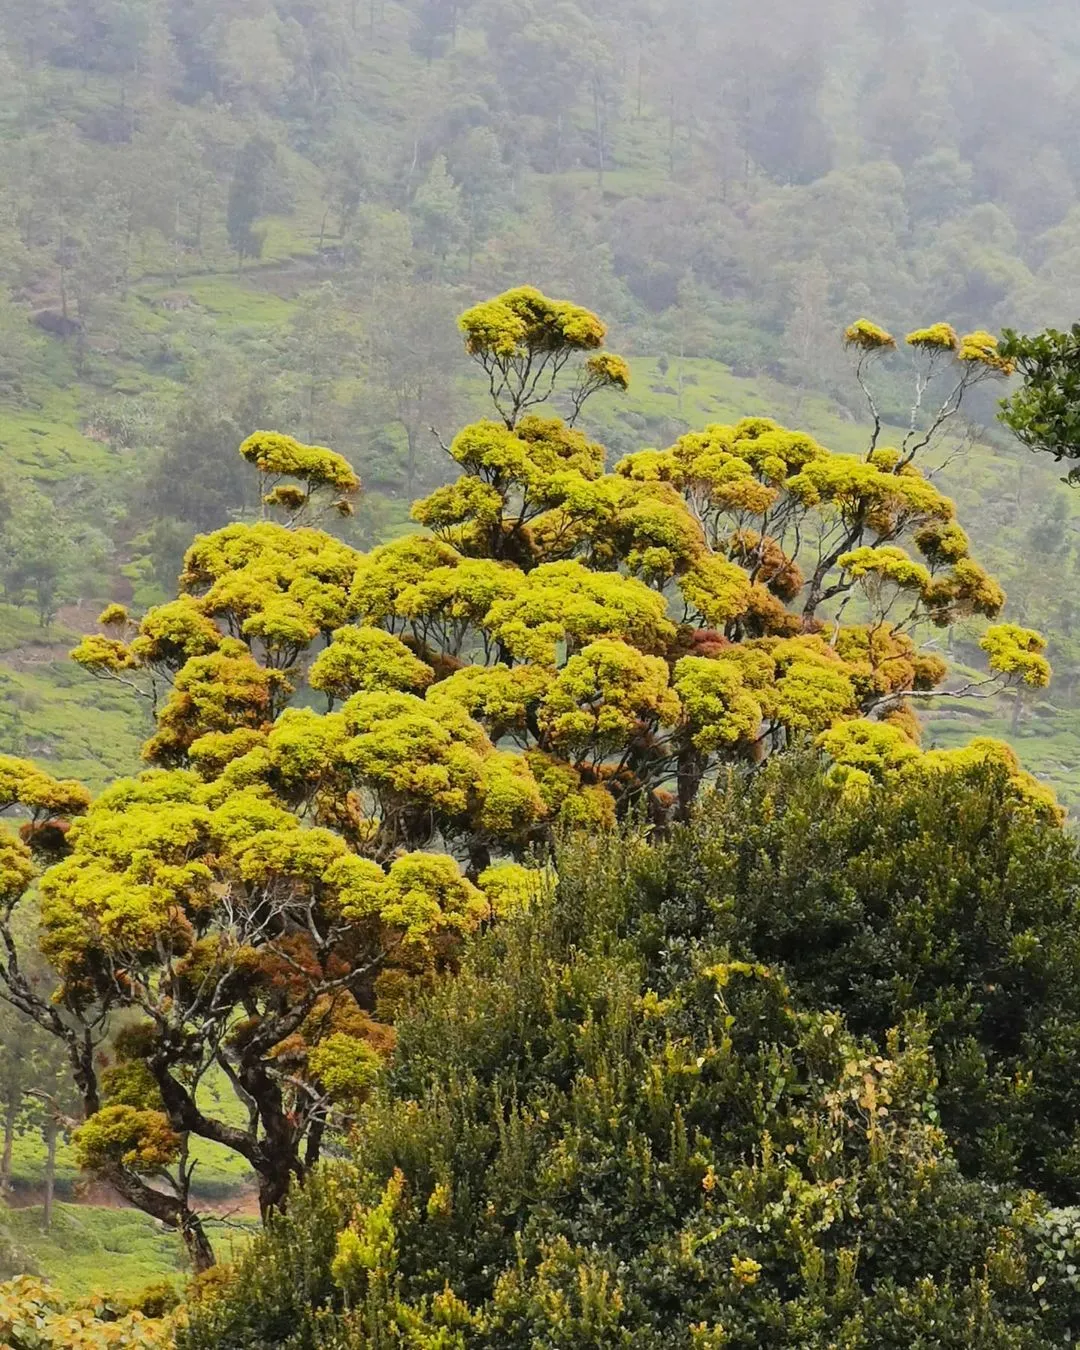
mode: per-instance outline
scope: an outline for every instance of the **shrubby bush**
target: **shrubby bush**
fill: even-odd
[[[74,1301],[66,1299],[53,1287],[27,1274],[0,1285],[0,1344],[7,1350],[165,1350],[172,1342],[170,1313],[177,1300],[169,1285],[152,1287],[133,1303],[101,1294]]]
[[[735,783],[703,808],[694,826],[651,857],[652,878],[638,883],[655,899],[660,981],[682,979],[689,967],[684,947],[708,934],[722,935],[734,951],[785,969],[801,1007],[842,1009],[850,1029],[884,1048],[890,1029],[917,1015],[928,1029],[940,1080],[936,1095],[945,1129],[966,1171],[1047,1191],[1066,1204],[1080,1184],[1080,1097],[1072,1068],[1080,1054],[1080,856],[1071,835],[1039,817],[1013,790],[1007,765],[969,764],[922,782],[892,781],[857,802],[838,802],[828,783],[805,762],[791,759],[776,764],[745,788]]]
[[[255,1245],[220,1295],[194,1304],[179,1350],[412,1346],[531,1350],[535,1347],[1032,1347],[1066,1343],[1080,1328],[1074,1217],[1025,1185],[1039,1180],[1067,1192],[1069,1082],[1054,1083],[1050,1065],[1067,1055],[1073,1030],[1076,848],[1051,819],[1017,803],[1004,767],[961,766],[853,801],[825,785],[815,761],[782,760],[720,792],[691,824],[658,845],[629,833],[567,843],[554,891],[479,940],[461,972],[403,1019],[394,1069],[366,1109],[351,1158],[316,1173]]]

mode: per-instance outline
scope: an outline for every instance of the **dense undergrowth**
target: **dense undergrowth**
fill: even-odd
[[[1069,1097],[1076,1032],[1077,852],[1067,835],[1010,807],[1008,785],[991,770],[966,770],[839,809],[812,761],[775,763],[749,785],[735,782],[667,843],[611,838],[571,843],[561,853],[558,886],[530,912],[502,924],[475,947],[462,973],[404,1021],[392,1074],[357,1131],[349,1160],[324,1167],[239,1264],[221,1296],[195,1305],[177,1343],[186,1350],[252,1350],[258,1347],[802,1346],[1030,1347],[1066,1343],[1078,1327],[1075,1212],[1052,1209],[1055,1196],[1074,1194],[1075,1115]]]

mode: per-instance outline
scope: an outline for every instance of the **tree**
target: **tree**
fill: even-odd
[[[46,1150],[42,1226],[47,1231],[51,1224],[55,1185],[57,1137],[70,1131],[72,1118],[80,1106],[73,1091],[71,1067],[60,1041],[46,1033],[34,1020],[6,1002],[0,1002],[0,1108],[2,1112],[3,1143],[0,1158],[0,1191],[7,1192],[11,1187],[15,1136],[31,1132],[41,1134]],[[52,975],[43,961],[29,957],[23,969],[29,984],[39,995],[47,997],[52,985]],[[33,915],[28,911],[18,933],[25,950],[31,946]]]
[[[788,183],[807,183],[824,176],[832,165],[833,153],[830,131],[819,110],[826,67],[820,49],[813,45],[801,45],[797,50],[784,54],[770,53],[761,46],[749,45],[737,54],[746,87],[740,118],[743,140],[749,154],[768,175]]]
[[[456,400],[454,373],[460,352],[454,336],[448,301],[431,287],[403,287],[383,289],[372,317],[369,336],[372,363],[379,385],[387,392],[392,416],[404,431],[406,440],[405,491],[411,498],[419,481],[432,476],[422,450],[426,444],[437,455],[432,428],[445,419],[453,419]]]
[[[167,413],[155,438],[161,448],[149,456],[141,475],[139,504],[155,516],[186,523],[188,536],[184,549],[193,532],[217,529],[258,503],[250,481],[250,470],[234,451],[250,427],[267,421],[271,401],[264,377],[253,372],[232,350],[211,347],[193,372],[182,403]],[[174,570],[168,582],[172,585],[179,569]]]
[[[31,605],[37,613],[40,626],[45,629],[51,624],[60,605],[77,597],[76,583],[102,557],[105,542],[94,528],[78,525],[31,484],[19,486],[8,520],[0,523],[0,573],[5,595],[10,603]]]
[[[467,232],[466,218],[461,205],[461,190],[448,171],[446,157],[441,154],[436,156],[423,183],[417,189],[412,206],[412,214],[416,224],[415,235],[417,244],[433,257],[440,267],[444,266],[449,255],[459,247]]]
[[[0,1189],[6,1192],[10,1189],[12,1177],[13,1149],[27,1090],[31,1082],[31,1059],[34,1024],[9,1006],[0,1008],[0,1026],[2,1033],[0,1044],[0,1110],[2,1114],[2,1153],[0,1157]]]
[[[1052,454],[1056,462],[1080,460],[1080,323],[1067,332],[1050,329],[1040,334],[1024,336],[1007,329],[1001,349],[1003,355],[1015,365],[1023,380],[1023,386],[1001,404],[1000,418],[1029,449]],[[1069,469],[1067,481],[1074,484],[1080,480],[1080,465]]]
[[[303,296],[290,323],[284,346],[286,369],[296,384],[297,403],[305,434],[311,441],[333,431],[333,394],[335,385],[356,367],[360,337],[354,317],[345,306],[333,284],[326,282]]]
[[[50,824],[65,793],[82,813],[86,798],[13,760],[8,798],[31,814],[27,840],[13,841],[12,909],[26,890],[33,849],[62,853],[41,876],[42,948],[60,981],[48,1002],[28,989],[15,956],[0,968],[8,999],[68,1045],[87,1120],[75,1138],[83,1160],[134,1202],[183,1233],[198,1266],[213,1259],[199,1215],[191,1207],[187,1138],[206,1138],[239,1152],[258,1174],[263,1214],[277,1210],[319,1157],[327,1133],[350,1123],[393,1036],[389,1023],[421,987],[456,965],[463,940],[537,891],[555,828],[598,829],[637,809],[666,828],[722,765],[826,733],[846,791],[857,792],[911,759],[922,761],[909,703],[943,681],[945,662],[918,649],[911,626],[1000,610],[1002,592],[972,559],[952,505],[911,463],[928,429],[898,449],[844,457],[760,417],[686,436],[669,450],[634,453],[605,474],[603,447],[540,407],[561,397],[575,419],[593,394],[627,387],[627,363],[603,349],[607,330],[595,313],[523,287],[469,309],[459,319],[467,351],[486,373],[500,419],[466,426],[448,448],[462,476],[414,505],[422,533],[359,554],[316,525],[325,514],[350,515],[360,480],[340,454],[269,431],[249,436],[240,454],[259,474],[264,518],[198,537],[186,555],[180,597],[135,620],[114,604],[73,655],[88,670],[140,692],[157,711],[143,775],[114,784],[66,832]],[[1005,623],[986,630],[987,688],[1050,678],[1038,634]],[[955,366],[960,385],[998,367],[992,339],[936,326],[908,339],[930,368]],[[198,1086],[213,1066],[226,1075],[247,1117],[243,1126],[203,1105]],[[119,1012],[139,1015],[115,1040],[116,1063],[103,1075],[94,1053]],[[849,339],[868,362],[893,341],[864,320]],[[844,607],[858,593],[866,620],[845,624]],[[805,578],[794,552],[801,539],[815,565]],[[1018,794],[1043,802],[1036,785],[1017,774]],[[901,548],[912,537],[924,562]]]
[[[264,237],[254,224],[264,212],[270,185],[270,177],[277,159],[276,145],[264,135],[254,134],[244,145],[238,154],[228,197],[226,223],[229,241],[241,266],[246,258],[256,258],[261,255]]]
[[[500,207],[506,196],[509,177],[497,136],[490,127],[474,127],[452,154],[451,165],[454,179],[460,184],[467,227],[469,263],[470,268],[478,245],[490,234]]]

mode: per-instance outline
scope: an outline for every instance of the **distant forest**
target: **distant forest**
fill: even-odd
[[[599,427],[613,454],[671,441],[691,424],[681,400],[693,361],[707,361],[863,412],[838,336],[861,313],[900,330],[944,318],[961,328],[1064,324],[1080,309],[1080,31],[1063,0],[965,0],[945,6],[914,0],[724,0],[590,0],[10,0],[0,15],[0,392],[8,415],[0,442],[0,580],[5,598],[48,624],[66,603],[116,598],[144,607],[169,595],[192,532],[216,527],[251,507],[234,448],[256,426],[273,426],[334,447],[359,465],[369,492],[351,535],[366,546],[402,524],[408,500],[447,473],[430,427],[453,430],[474,405],[452,319],[465,303],[525,279],[602,311],[627,356],[653,360],[679,398],[676,410],[636,406]],[[1014,557],[1002,570],[1024,616],[1072,644],[1068,588],[1048,606],[1016,560],[1037,552],[1071,575],[1074,549],[1067,508],[1054,493],[1032,543],[1032,480],[978,481],[975,526],[992,546],[1007,537]],[[902,419],[907,385],[898,380],[884,392],[884,415]],[[1059,692],[1070,689],[1072,657],[1058,651]],[[982,425],[994,423],[990,396],[969,410]]]

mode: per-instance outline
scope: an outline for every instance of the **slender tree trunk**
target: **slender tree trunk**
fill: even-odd
[[[701,786],[707,760],[701,753],[692,747],[687,747],[679,755],[677,771],[678,819],[683,823],[689,820],[691,811]]]
[[[182,1239],[194,1272],[198,1274],[208,1270],[216,1264],[216,1258],[213,1248],[206,1235],[201,1219],[193,1211],[185,1210],[180,1229]]]
[[[636,108],[636,119],[640,121],[642,116],[643,102],[643,79],[644,57],[643,46],[639,45],[637,69]]]
[[[48,1115],[44,1131],[45,1135],[46,1151],[45,1186],[43,1212],[43,1228],[47,1233],[51,1227],[55,1189],[56,1155],[58,1124],[51,1110]]]
[[[198,1274],[217,1263],[213,1248],[206,1235],[200,1216],[190,1208],[186,1201],[155,1189],[125,1167],[117,1166],[101,1174],[122,1197],[166,1226],[179,1232],[194,1270]]]
[[[13,1146],[17,1117],[21,1101],[16,1095],[10,1099],[5,1110],[4,1123],[3,1151],[0,1160],[0,1189],[5,1191],[10,1188],[11,1180]]]
[[[597,179],[598,187],[603,188],[605,164],[604,148],[604,122],[602,114],[600,88],[598,79],[594,79],[593,84],[594,118],[597,149]]]
[[[407,445],[406,490],[408,498],[413,497],[416,474],[416,430],[410,425],[406,425]]]

